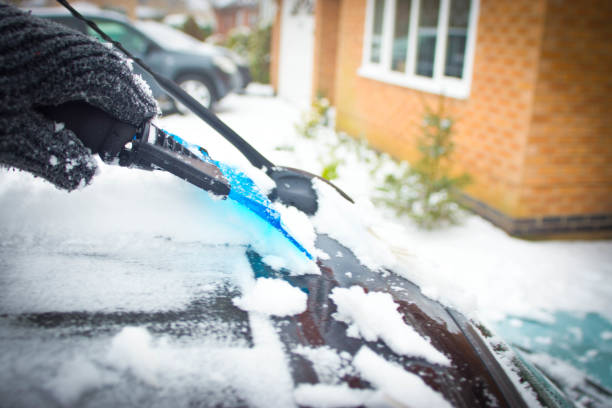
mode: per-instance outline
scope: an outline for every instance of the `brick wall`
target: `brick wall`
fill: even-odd
[[[315,5],[315,38],[313,68],[313,84],[312,95],[316,96],[320,95],[326,97],[333,105],[335,101],[335,83],[338,29],[339,29],[338,21],[340,8],[340,0],[326,0],[322,1],[317,1]]]
[[[471,95],[465,100],[446,98],[447,109],[456,120],[455,134],[457,167],[472,174],[475,182],[467,190],[469,195],[494,207],[511,216],[518,216],[525,148],[530,128],[537,76],[539,53],[545,15],[545,0],[481,0]],[[337,123],[340,129],[356,136],[366,136],[375,147],[391,153],[397,157],[410,160],[416,158],[416,139],[419,135],[424,103],[435,106],[440,97],[406,88],[360,77],[356,72],[361,64],[366,0],[344,0],[341,5],[336,86]]]
[[[607,0],[575,2],[567,0],[548,0],[531,127],[527,142],[520,200],[521,215],[534,216],[543,216],[573,214],[612,214],[612,2]]]
[[[550,232],[578,229],[612,228],[612,13],[612,2],[608,0],[590,0],[583,2],[564,0],[480,0],[471,94],[465,100],[446,98],[446,109],[455,120],[456,167],[473,175],[474,183],[466,189],[466,202],[484,215],[513,233]],[[331,0],[317,2],[316,10],[314,91],[327,90],[337,109],[337,128],[357,137],[366,137],[374,147],[410,161],[416,158],[416,144],[425,105],[436,106],[439,96],[362,77],[358,73],[362,58],[366,0]],[[275,37],[276,50],[272,65],[273,85],[278,79],[278,41]],[[281,27],[278,16],[275,27]]]

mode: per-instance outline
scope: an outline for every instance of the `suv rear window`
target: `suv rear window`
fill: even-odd
[[[150,42],[141,34],[121,23],[105,20],[100,20],[92,19],[99,27],[99,28],[115,41],[120,42],[130,53],[138,55],[143,55],[145,54]],[[87,26],[87,34],[101,40],[101,37],[91,28]]]

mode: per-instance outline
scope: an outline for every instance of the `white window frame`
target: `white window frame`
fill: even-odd
[[[468,22],[468,27],[464,60],[463,75],[462,79],[444,76],[444,67],[447,41],[450,0],[440,0],[440,5],[435,52],[433,77],[426,77],[415,74],[417,35],[420,0],[411,0],[411,6],[410,21],[408,39],[408,49],[405,73],[391,70],[391,56],[395,19],[396,0],[385,0],[380,63],[373,63],[370,59],[372,30],[373,26],[375,0],[367,0],[365,28],[363,43],[362,64],[358,71],[359,75],[366,78],[431,93],[443,95],[459,99],[467,99],[470,93],[479,7],[479,0],[471,0],[471,7]]]

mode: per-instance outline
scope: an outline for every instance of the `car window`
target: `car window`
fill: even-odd
[[[150,41],[142,35],[124,24],[112,21],[102,20],[94,20],[94,21],[99,27],[104,32],[115,41],[117,41],[123,45],[130,53],[138,55],[144,55],[149,45]],[[87,27],[88,35],[90,35],[101,40],[101,38],[91,27]]]
[[[203,43],[180,31],[162,24],[150,21],[140,21],[135,24],[138,29],[142,31],[159,44],[165,48],[175,50],[192,50],[196,47],[205,48],[211,48],[208,44]]]
[[[62,16],[52,16],[48,17],[44,17],[51,20],[69,27],[81,32],[86,32],[86,24],[81,21],[74,18]]]

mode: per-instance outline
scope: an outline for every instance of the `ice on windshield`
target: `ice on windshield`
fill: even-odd
[[[99,163],[101,172],[88,187],[68,194],[24,172],[0,171],[0,220],[2,273],[0,280],[1,340],[0,394],[9,405],[49,405],[51,400],[65,407],[86,401],[92,406],[108,406],[117,401],[131,401],[140,406],[185,406],[202,401],[261,407],[290,407],[301,397],[312,402],[313,390],[300,384],[296,393],[284,348],[268,315],[292,315],[305,311],[307,294],[283,280],[255,279],[245,251],[252,248],[269,266],[299,270],[301,263],[312,264],[279,231],[231,200],[221,200],[166,173],[139,171]],[[319,401],[334,402],[341,394],[346,402],[358,398],[374,401],[383,394],[351,390],[331,377],[329,370],[340,366],[340,372],[357,372],[350,355],[330,349],[304,349],[299,352],[316,362],[315,368],[342,393],[336,394],[315,388]],[[307,239],[315,239],[308,218],[298,217],[289,209],[281,209],[287,221]],[[358,312],[351,317],[361,322],[365,313]],[[332,197],[322,198],[322,209]]]
[[[3,334],[0,343],[0,393],[4,404],[22,406],[77,405],[86,400],[90,406],[109,406],[118,401],[130,401],[139,406],[188,406],[198,401],[221,402],[232,405],[293,407],[293,385],[283,347],[268,316],[246,313],[231,303],[232,298],[244,298],[256,284],[246,253],[247,248],[290,268],[308,260],[277,230],[233,201],[218,199],[169,174],[109,166],[99,163],[101,172],[87,188],[70,193],[58,190],[50,184],[23,172],[0,170],[0,269],[0,330]]]

